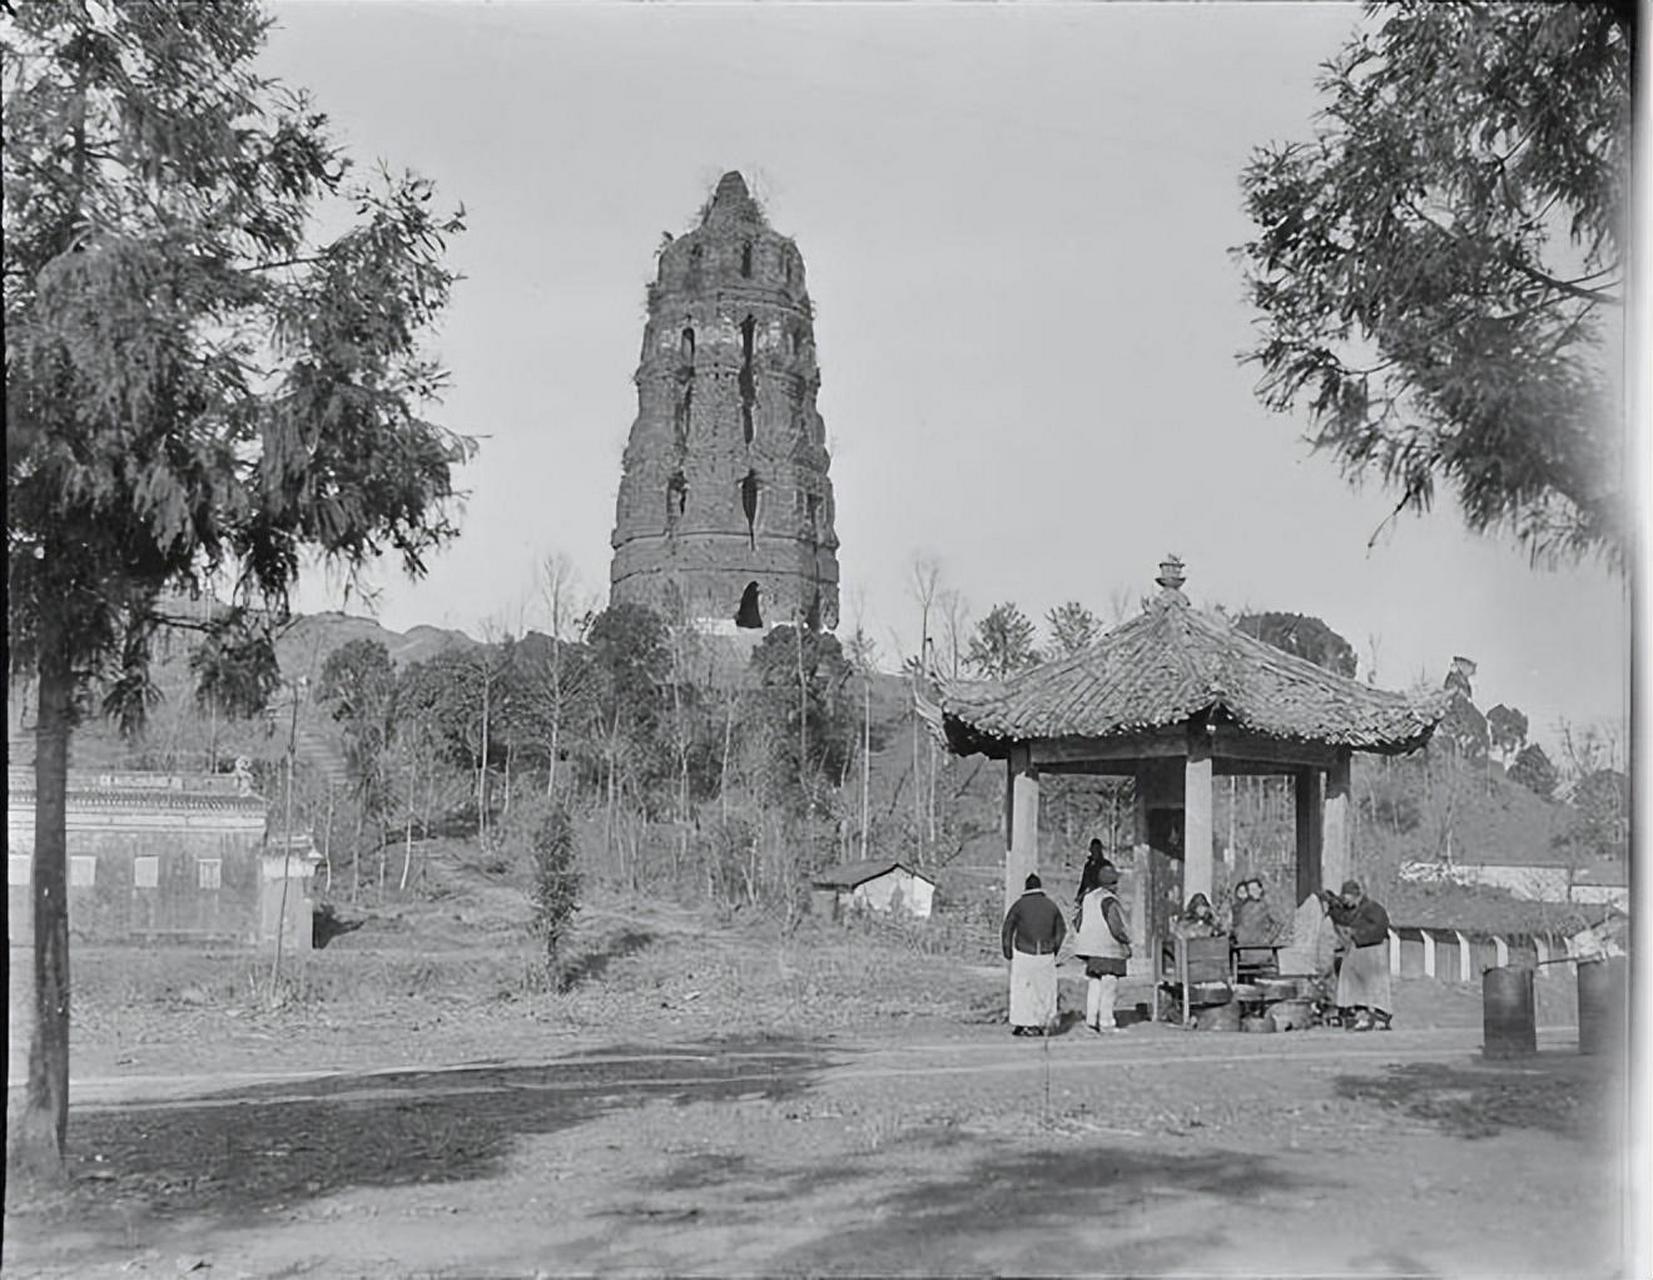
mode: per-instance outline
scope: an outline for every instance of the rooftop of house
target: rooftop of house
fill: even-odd
[[[251,779],[234,774],[178,773],[127,770],[95,771],[71,769],[67,781],[67,803],[71,809],[134,809],[146,811],[196,810],[266,812],[268,801],[251,790]],[[36,794],[36,781],[32,766],[8,766],[8,808],[33,806]]]
[[[1508,891],[1487,886],[1470,886],[1448,883],[1423,884],[1403,882],[1396,885],[1383,903],[1394,929],[1421,928],[1433,930],[1454,930],[1476,935],[1502,935],[1540,933],[1570,933],[1622,913],[1607,905],[1541,902],[1517,897]]]
[[[848,862],[824,869],[812,876],[812,883],[819,887],[852,888],[899,869],[934,885],[933,878],[914,870],[898,860],[880,859]]]

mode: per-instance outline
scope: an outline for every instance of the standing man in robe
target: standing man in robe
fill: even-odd
[[[1042,882],[1036,873],[1026,877],[1024,892],[1008,910],[1001,931],[1001,947],[1004,958],[1010,962],[1009,1020],[1013,1035],[1045,1035],[1057,1020],[1057,989],[1056,956],[1068,928],[1060,910],[1042,890]]]

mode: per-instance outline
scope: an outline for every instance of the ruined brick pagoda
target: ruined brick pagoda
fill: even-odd
[[[838,618],[837,538],[823,422],[815,403],[820,381],[802,259],[793,241],[772,231],[739,172],[729,172],[719,182],[698,228],[664,246],[648,296],[648,311],[637,381],[639,407],[625,451],[612,544],[611,602],[648,604],[673,622],[693,622],[708,630],[761,629],[800,620],[815,628],[832,629]]]

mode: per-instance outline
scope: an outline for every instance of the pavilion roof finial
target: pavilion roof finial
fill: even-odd
[[[1154,581],[1167,591],[1178,591],[1186,580],[1185,567],[1183,561],[1175,553],[1170,553],[1159,564],[1160,575]]]

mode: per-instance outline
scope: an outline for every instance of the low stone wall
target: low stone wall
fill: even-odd
[[[1533,967],[1540,978],[1571,976],[1573,966],[1561,962],[1573,958],[1574,942],[1560,933],[1510,934],[1467,933],[1463,931],[1433,927],[1402,926],[1390,930],[1390,973],[1401,978],[1430,977],[1449,982],[1479,983],[1486,969],[1497,967]]]

